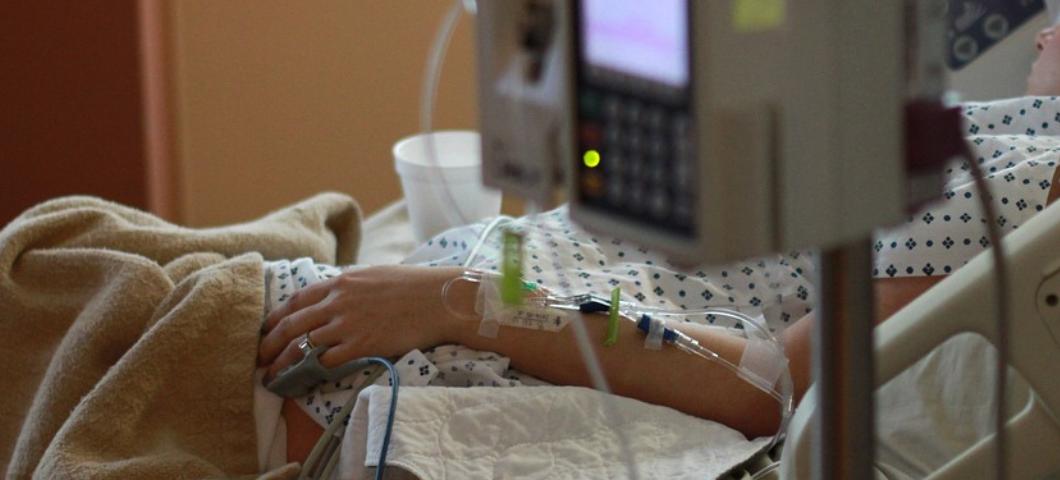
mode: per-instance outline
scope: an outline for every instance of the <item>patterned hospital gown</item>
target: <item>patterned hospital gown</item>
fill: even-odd
[[[909,217],[905,224],[879,233],[874,248],[876,255],[873,276],[880,277],[933,276],[951,273],[989,246],[984,224],[989,221],[997,225],[1003,234],[1016,229],[1036,213],[1045,208],[1060,154],[1060,103],[1056,97],[1025,97],[1015,99],[966,105],[964,109],[966,132],[977,161],[987,176],[987,183],[993,193],[997,218],[986,219],[981,212],[967,161],[956,162],[947,167],[943,191],[944,199]]]
[[[623,299],[648,306],[680,309],[721,307],[764,318],[766,325],[775,333],[810,312],[815,302],[815,253],[811,251],[789,252],[729,264],[688,269],[680,268],[646,248],[615,238],[590,234],[571,223],[565,206],[548,212],[512,220],[507,226],[524,234],[524,279],[560,294],[591,293],[607,296],[612,289],[619,286]],[[967,134],[979,163],[987,174],[998,216],[988,220],[980,213],[967,162],[961,159],[947,166],[943,198],[908,218],[905,224],[876,233],[873,277],[937,276],[952,273],[989,246],[983,223],[993,221],[1005,232],[1014,230],[1045,207],[1060,152],[1060,102],[1055,98],[1021,98],[964,106]],[[397,362],[402,385],[493,386],[535,385],[542,382],[508,368],[508,359],[493,353],[473,351],[459,346],[443,346],[424,352],[414,351]],[[502,241],[496,233],[487,236],[476,251],[485,222],[445,231],[417,249],[404,263],[434,266],[467,266],[484,270],[497,270]],[[322,388],[300,402],[304,410],[323,424],[329,422],[367,372]],[[294,288],[338,274],[340,270],[303,260],[271,264],[273,304],[283,301],[278,277],[286,273]],[[683,316],[683,320],[739,330],[739,322],[720,315]],[[386,384],[388,376],[376,382]]]

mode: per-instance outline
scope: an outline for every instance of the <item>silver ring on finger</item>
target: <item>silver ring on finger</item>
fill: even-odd
[[[299,349],[301,350],[304,356],[308,356],[315,347],[313,343],[310,338],[310,332],[306,332],[301,339],[298,344]]]

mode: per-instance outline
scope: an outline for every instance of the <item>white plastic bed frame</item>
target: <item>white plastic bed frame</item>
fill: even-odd
[[[1060,208],[1048,208],[1005,237],[1003,245],[1009,264],[1011,307],[1009,331],[1009,365],[1023,377],[1031,389],[1027,402],[1007,423],[1006,438],[1009,443],[1006,479],[1031,479],[1054,478],[1060,473],[1060,363]],[[962,332],[975,332],[997,345],[994,267],[990,252],[986,251],[875,329],[876,386],[881,386],[948,339]],[[791,422],[781,461],[780,478],[787,480],[808,480],[812,478],[811,461],[812,427],[817,419],[815,389],[810,389]],[[994,435],[990,435],[930,475],[929,479],[993,479]],[[878,478],[888,478],[882,471],[877,470]]]

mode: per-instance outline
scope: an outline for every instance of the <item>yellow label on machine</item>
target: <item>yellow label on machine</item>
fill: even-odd
[[[737,33],[750,33],[776,29],[782,27],[786,21],[786,12],[787,0],[733,0],[732,18],[733,28]]]

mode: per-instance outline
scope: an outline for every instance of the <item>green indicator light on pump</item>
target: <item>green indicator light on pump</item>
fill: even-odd
[[[586,166],[590,168],[596,168],[600,163],[601,157],[598,151],[594,150],[588,150],[583,156],[583,161]]]

